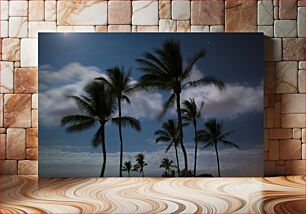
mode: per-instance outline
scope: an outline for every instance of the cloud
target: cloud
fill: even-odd
[[[188,88],[182,92],[182,101],[190,98],[194,98],[199,107],[202,101],[204,101],[203,115],[218,116],[222,116],[228,118],[234,118],[241,114],[249,112],[257,112],[262,111],[263,105],[263,92],[262,83],[258,86],[254,87],[246,85],[238,84],[226,84],[224,90],[220,91],[217,87],[213,86],[202,86],[195,88]]]
[[[40,147],[40,161],[39,159],[40,176],[52,176],[67,177],[71,176],[84,177],[89,177],[98,176],[100,172],[102,163],[102,154],[99,152],[85,152],[75,147],[66,146],[58,147]],[[263,172],[263,156],[262,158],[263,151],[262,146],[256,146],[252,148],[243,150],[229,149],[220,150],[219,154],[220,158],[221,172],[223,176],[262,176]],[[168,157],[176,163],[174,149],[170,149],[168,153],[165,153],[163,148],[162,150],[150,151],[142,151],[128,152],[124,153],[124,161],[131,161],[135,163],[135,156],[141,152],[145,155],[145,159],[148,165],[145,169],[146,176],[159,176],[163,173],[163,169],[158,168],[162,159]],[[205,173],[209,173],[215,176],[217,175],[216,161],[215,152],[212,150],[198,150],[198,174]],[[119,152],[115,153],[107,153],[107,165],[105,175],[111,177],[118,176],[119,160]],[[189,165],[191,169],[193,166],[193,156],[194,150],[191,148],[187,150],[189,161]],[[180,165],[183,169],[183,156],[181,151],[179,149]],[[137,172],[133,172],[132,176],[138,176]]]
[[[39,105],[40,111],[39,120],[40,124],[47,126],[58,126],[62,117],[69,114],[74,114],[78,113],[78,109],[73,101],[66,98],[71,95],[78,96],[83,94],[83,87],[95,78],[104,75],[99,68],[92,66],[84,66],[78,63],[71,63],[60,69],[55,71],[47,65],[40,67],[40,84]],[[127,115],[131,115],[138,118],[144,117],[153,118],[162,110],[162,94],[149,94],[145,92],[139,92],[131,95],[130,99],[133,105],[123,104],[123,113]]]

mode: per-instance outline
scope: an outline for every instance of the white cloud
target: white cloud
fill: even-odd
[[[40,147],[40,159],[39,163],[42,175],[45,176],[56,176],[63,177],[74,176],[83,177],[98,176],[100,172],[102,164],[102,154],[99,152],[95,153],[83,152],[74,147]],[[230,149],[220,150],[219,154],[220,158],[221,172],[223,176],[261,176],[263,173],[263,161],[261,164],[263,150],[261,146],[259,146],[245,150]],[[149,151],[141,151],[124,153],[124,161],[128,160],[135,163],[135,156],[141,152],[145,155],[145,159],[148,165],[145,169],[145,174],[148,176],[159,176],[163,173],[163,169],[158,168],[162,159],[167,157],[176,162],[174,149],[172,147],[167,154],[163,150]],[[198,174],[203,173],[208,173],[216,175],[217,171],[215,152],[212,150],[198,150]],[[114,176],[118,176],[119,160],[119,153],[107,153],[107,165],[105,175],[110,177]],[[194,150],[191,148],[187,150],[189,161],[189,166],[191,170],[193,167],[193,156]],[[179,149],[180,165],[182,169],[184,165],[182,153]],[[133,172],[132,176],[138,176],[137,172]],[[101,150],[97,147],[97,151]]]
[[[195,88],[188,88],[182,92],[182,101],[190,98],[194,98],[199,107],[202,101],[204,101],[204,107],[202,111],[205,116],[209,115],[220,116],[231,118],[235,117],[240,114],[248,112],[253,112],[262,111],[263,105],[263,93],[262,84],[256,87],[246,85],[236,84],[226,84],[225,89],[221,91],[215,86],[202,86]]]

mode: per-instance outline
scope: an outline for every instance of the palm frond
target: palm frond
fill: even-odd
[[[81,112],[86,114],[90,116],[96,116],[96,113],[94,109],[91,105],[88,98],[88,100],[86,100],[82,97],[74,96],[69,96],[67,97],[73,99],[76,104],[78,107],[78,108]]]
[[[82,131],[87,129],[92,128],[96,121],[97,120],[91,119],[93,120],[89,120],[85,122],[83,122],[69,126],[70,127],[66,128],[66,131],[69,132],[69,133]]]
[[[119,125],[120,119],[121,121],[121,125],[124,126],[129,126],[134,129],[138,131],[142,130],[141,129],[141,126],[140,121],[132,117],[126,116],[122,116],[124,117],[118,118],[120,117],[112,118],[112,122],[116,124],[117,125]]]
[[[170,107],[173,107],[175,100],[175,93],[172,93],[165,103],[164,103],[162,112],[158,115],[158,119],[160,120],[166,113]]]
[[[224,88],[224,82],[220,80],[219,80],[216,78],[211,76],[207,76],[205,77],[195,81],[191,81],[187,83],[189,83],[189,86],[193,87],[202,86],[213,85],[217,86],[220,90]]]
[[[102,131],[103,127],[101,126],[96,132],[92,140],[92,144],[94,148],[98,147],[102,142],[102,136],[103,138],[102,133]]]
[[[225,147],[230,148],[235,148],[239,149],[240,147],[236,144],[230,141],[226,140],[223,140],[221,141]]]
[[[204,57],[205,56],[205,52],[204,51],[200,51],[197,53],[191,58],[187,61],[187,64],[183,72],[183,78],[185,79],[189,77],[191,73],[192,69],[195,64],[199,59]]]
[[[84,123],[85,121],[85,123],[89,121],[95,120],[95,118],[90,116],[80,115],[68,115],[70,116],[66,116],[61,119],[61,126],[67,125],[68,124],[75,125],[80,123]]]

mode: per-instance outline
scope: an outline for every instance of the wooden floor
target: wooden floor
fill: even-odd
[[[1,213],[20,213],[24,212],[29,213],[144,213],[237,213],[274,213],[281,214],[290,213],[294,214],[305,213],[305,177],[300,176],[265,178],[146,178],[142,179],[138,178],[111,178],[101,179],[97,178],[83,179],[40,179],[30,176],[4,176],[0,178],[1,191],[0,195]]]

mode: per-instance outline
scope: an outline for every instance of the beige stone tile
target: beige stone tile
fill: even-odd
[[[8,61],[16,61],[20,60],[20,39],[12,38],[7,38],[2,40],[2,59]]]
[[[305,163],[306,161],[304,160],[288,160],[290,161],[286,161],[286,175],[304,175],[305,173]]]
[[[276,103],[275,101],[274,114],[274,118],[273,116],[274,122],[273,120],[274,126],[275,128],[279,128],[282,127],[282,121],[281,106],[281,101],[277,101]]]
[[[6,144],[5,146],[6,142],[6,134],[0,134],[0,159],[3,160],[5,159],[6,153]]]
[[[224,25],[213,25],[211,26],[210,27],[210,32],[224,32],[225,28],[224,30]]]
[[[305,70],[299,70],[298,73],[298,89],[299,93],[305,93]]]
[[[4,97],[4,126],[7,127],[16,127],[20,128],[20,127],[24,128],[31,127],[31,94],[5,94]]]
[[[52,22],[36,21],[30,21],[29,24],[29,37],[36,38],[38,38],[38,33],[41,32],[56,32],[57,30],[56,22]]]
[[[0,160],[0,165],[1,169],[0,171],[0,175],[17,175],[17,161],[15,160]]]
[[[269,160],[279,160],[279,140],[270,140],[269,143]]]
[[[26,150],[26,159],[29,160],[38,160],[38,149],[36,148],[29,148],[27,149]]]
[[[37,67],[38,65],[38,40],[36,39],[21,39],[21,67]]]
[[[8,13],[9,15],[8,11],[9,13],[9,5],[8,1],[4,0],[3,1],[1,0],[0,3],[0,20],[8,20],[9,16]]]
[[[159,1],[159,18],[162,19],[170,19],[171,17],[171,1],[169,0],[165,1]]]
[[[19,1],[9,1],[9,16],[27,16],[28,14],[28,1],[25,1],[21,0]]]
[[[283,160],[297,160],[301,159],[301,142],[300,140],[292,139],[290,140],[280,140],[280,159]]]
[[[175,0],[173,1],[172,2],[172,19],[177,20],[189,20],[190,18],[190,2],[188,1],[179,1]]]
[[[296,93],[297,91],[297,72],[298,74],[297,67],[297,62],[291,61],[287,61],[289,62],[277,62],[276,65],[276,93]]]
[[[38,109],[38,94],[33,94],[32,97],[32,109]]]
[[[269,129],[264,129],[264,150],[265,152],[269,150],[269,131],[268,133]]]
[[[0,94],[0,127],[3,127],[3,120],[4,114],[3,116],[4,112],[4,105],[3,94]],[[1,130],[0,133],[2,133]]]
[[[280,38],[265,38],[264,41],[264,57],[265,61],[281,61],[282,59],[282,42]]]
[[[14,89],[15,93],[37,93],[38,87],[38,69],[36,68],[16,68],[15,71],[14,78],[15,76],[15,85],[14,83],[15,88]]]
[[[38,146],[38,129],[36,128],[28,128],[30,129],[26,129],[26,147],[29,148],[37,148]]]
[[[284,94],[282,97],[282,113],[306,113],[305,104],[305,94]]]
[[[8,21],[0,21],[0,36],[1,38],[5,38],[9,36],[8,29],[9,29],[8,26]]]
[[[303,128],[302,131],[302,143],[306,143],[306,128]]]
[[[6,151],[6,155],[7,159],[15,159],[19,160],[21,159],[25,159],[25,140],[26,136],[25,133],[25,129],[17,128],[8,128],[7,131]]]
[[[38,110],[32,110],[32,126],[33,128],[37,128],[38,126]]]
[[[304,38],[283,38],[283,60],[295,60],[299,61],[304,60],[304,51],[305,47]]]
[[[276,161],[272,161],[268,160],[270,161],[264,161],[264,175],[267,176],[274,176],[276,173]]]
[[[293,131],[293,138],[296,139],[301,139],[302,137],[302,129],[300,128],[294,128]]]
[[[276,128],[274,129],[269,129],[269,139],[291,139],[292,137],[292,129]]]
[[[24,38],[28,36],[28,18],[26,17],[10,17],[9,20],[9,36],[11,37]]]
[[[306,68],[306,61],[300,61],[299,64],[299,69],[301,69],[305,70]]]
[[[282,127],[287,128],[304,128],[305,126],[305,114],[283,114],[282,117]]]
[[[282,176],[286,174],[286,170],[285,165],[276,165],[276,174],[274,175],[281,176]]]
[[[100,26],[96,26],[95,29],[96,32],[107,32],[107,30],[108,26],[106,25],[102,25]]]
[[[297,17],[297,9],[296,11],[297,1],[295,0],[279,0],[279,18],[282,19],[296,19]]]
[[[57,26],[57,31],[60,32],[95,32],[95,30],[94,26]]]
[[[23,161],[18,161],[18,175],[37,175],[38,173],[38,161],[34,160],[21,160]]]
[[[299,7],[298,10],[297,26],[298,30],[298,37],[305,37],[306,33],[305,35],[305,12],[306,8],[304,7]]]
[[[274,20],[278,20],[279,18],[279,7],[274,7],[273,14]]]
[[[108,25],[108,32],[131,32],[131,25]]]
[[[1,69],[0,76],[0,93],[12,93],[13,91],[13,75],[14,66],[13,62],[7,62],[1,61],[0,64],[0,71]]]
[[[274,109],[272,108],[267,108],[266,123],[266,127],[269,128],[273,128],[274,126]]]
[[[160,19],[159,22],[159,32],[176,32],[177,26],[176,21],[171,19]]]
[[[209,26],[207,25],[195,25],[191,26],[191,32],[209,32]]]
[[[306,158],[306,144],[302,144],[302,159],[305,160]]]
[[[45,20],[48,21],[56,21],[56,7],[57,1],[53,0],[47,0],[49,1],[45,1]]]
[[[0,134],[6,134],[6,128],[0,128]]]
[[[305,7],[306,5],[305,1],[303,0],[298,0],[298,3],[297,3],[299,7]]]
[[[122,25],[127,24],[131,24],[131,1],[109,1],[108,4],[108,24],[118,24]]]
[[[258,32],[262,32],[265,36],[269,37],[273,37],[274,33],[274,27],[272,26],[258,26],[257,30]]]
[[[137,26],[137,32],[158,32],[159,31],[158,26]]]
[[[258,1],[258,6],[257,13],[258,11],[257,17],[257,21],[258,25],[273,25],[273,4],[272,0],[261,0],[263,1]]]
[[[44,1],[36,0],[34,1],[29,1],[29,20],[34,21],[40,21],[44,20],[45,16],[44,12],[45,10],[45,3]]]
[[[296,37],[297,35],[297,24],[296,20],[275,20],[274,23],[274,36],[277,37]]]
[[[59,0],[57,3],[57,24],[65,26],[74,25],[107,25],[107,1],[96,1],[92,0],[84,1],[73,1]]]
[[[275,63],[271,62],[265,62],[264,65],[264,93],[268,94],[269,93],[275,93],[275,74]]]
[[[188,21],[177,21],[177,32],[190,32],[190,22]]]
[[[132,24],[135,25],[158,25],[158,1],[133,1],[132,4]]]
[[[216,0],[212,0],[210,1],[192,1],[191,4],[191,24],[194,25],[215,25],[224,24],[224,2]]]
[[[225,31],[230,32],[256,32],[257,30],[257,16],[253,14],[257,14],[257,2],[254,0],[250,0],[246,1],[242,0],[227,0],[226,2],[225,13]]]

